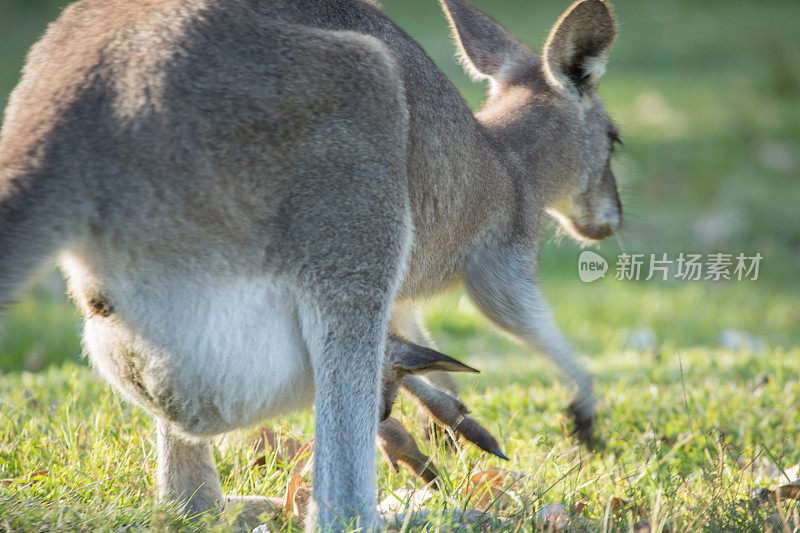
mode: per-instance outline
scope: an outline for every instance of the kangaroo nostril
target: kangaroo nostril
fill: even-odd
[[[621,217],[619,212],[615,210],[611,209],[605,209],[597,219],[597,224],[608,228],[612,231],[616,230],[619,226],[621,222]]]

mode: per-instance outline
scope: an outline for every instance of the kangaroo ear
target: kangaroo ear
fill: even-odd
[[[388,346],[388,358],[392,367],[401,371],[405,374],[421,374],[435,371],[456,372],[469,372],[478,373],[479,371],[435,350],[420,346],[412,343],[394,335],[390,335]]]
[[[511,74],[514,66],[527,59],[533,61],[533,54],[521,44],[501,25],[489,16],[463,0],[439,0],[449,20],[458,49],[461,62],[468,74],[475,80],[490,78],[500,81]]]
[[[604,73],[609,54],[617,34],[617,25],[610,7],[605,0],[580,0],[572,5],[553,27],[545,45],[544,54],[544,65],[550,82],[560,88],[573,90],[582,96],[594,89]]]

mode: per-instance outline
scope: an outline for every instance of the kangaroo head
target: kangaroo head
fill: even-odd
[[[506,29],[487,15],[461,0],[441,0],[452,25],[464,67],[475,79],[487,79],[490,83],[489,98],[476,116],[512,162],[523,198],[523,210],[533,203],[544,208],[576,239],[599,240],[612,235],[621,223],[622,209],[610,160],[619,136],[595,90],[603,73],[617,30],[611,9],[604,0],[581,0],[573,4],[555,24],[548,38],[541,58],[514,38]]]

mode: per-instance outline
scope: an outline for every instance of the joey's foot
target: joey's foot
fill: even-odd
[[[455,450],[458,436],[455,432],[446,430],[445,427],[440,426],[429,417],[423,416],[421,422],[421,427],[426,428],[427,429],[423,429],[423,439],[434,444],[437,447],[442,446],[445,450],[450,451]]]
[[[456,449],[456,443],[461,439],[471,443],[486,452],[490,453],[503,460],[508,460],[508,458],[501,450],[497,441],[489,431],[473,418],[464,416],[458,420],[457,425],[445,428],[431,421],[425,435],[426,440],[433,442],[437,446],[441,445],[445,450],[452,451]]]
[[[579,441],[585,445],[589,450],[594,450],[597,444],[594,432],[594,414],[593,410],[587,409],[584,401],[576,400],[570,404],[568,409],[574,425],[573,434],[577,435]]]
[[[490,432],[474,419],[468,416],[470,412],[461,400],[448,392],[422,380],[416,379],[412,380],[410,375],[406,380],[404,387],[407,394],[411,397],[424,413],[439,426],[449,429],[455,435],[473,444],[479,448],[502,459],[507,459],[500,449],[497,441]]]
[[[474,419],[470,417],[463,417],[453,429],[460,436],[484,451],[492,454],[501,459],[508,461],[508,457],[501,451],[498,442],[492,434],[478,422]]]
[[[258,496],[237,496],[225,495],[225,513],[233,513],[235,517],[234,527],[236,531],[250,531],[257,526],[272,519],[280,513],[283,509],[283,500],[279,498],[269,498]]]
[[[378,446],[383,456],[392,466],[396,472],[399,468],[399,464],[406,466],[418,477],[435,489],[438,488],[437,471],[430,458],[421,452],[412,436],[397,419],[390,417],[380,423],[379,430]]]

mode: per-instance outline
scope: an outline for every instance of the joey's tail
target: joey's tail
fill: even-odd
[[[53,258],[63,244],[70,226],[67,213],[70,209],[70,198],[57,188],[53,188],[53,177],[33,165],[16,163],[0,151],[0,312],[15,297],[27,280],[49,260]]]

